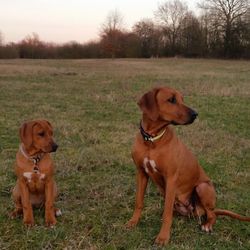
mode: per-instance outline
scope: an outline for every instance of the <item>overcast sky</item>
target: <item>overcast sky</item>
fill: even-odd
[[[41,40],[60,43],[71,41],[86,42],[86,41],[98,39],[100,28],[105,19],[110,11],[118,10],[123,15],[125,26],[130,29],[132,25],[143,18],[154,18],[154,12],[160,3],[164,2],[164,0],[91,0],[0,0],[0,30],[3,35],[5,44],[11,41],[17,42],[21,40],[28,34],[34,32],[38,34]],[[198,0],[185,0],[191,10],[195,10]]]

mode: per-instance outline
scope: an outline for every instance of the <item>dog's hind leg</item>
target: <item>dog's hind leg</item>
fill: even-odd
[[[15,218],[22,214],[23,214],[23,209],[21,201],[21,195],[19,190],[17,186],[15,186],[12,192],[12,197],[15,204],[15,209],[10,214],[10,218]]]
[[[206,221],[202,226],[202,230],[207,232],[211,232],[212,230],[212,228],[216,221],[216,215],[214,211],[215,208],[216,196],[215,190],[211,182],[204,182],[200,184],[195,189],[199,199],[199,201],[201,205],[205,211],[206,215]]]

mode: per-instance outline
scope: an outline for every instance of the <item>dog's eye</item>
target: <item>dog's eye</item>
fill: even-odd
[[[37,134],[40,136],[43,137],[45,134],[45,132],[41,132]]]
[[[167,101],[173,104],[176,104],[176,100],[175,96],[172,97],[167,100]]]

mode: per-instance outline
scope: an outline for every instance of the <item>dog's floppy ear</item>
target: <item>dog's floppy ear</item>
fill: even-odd
[[[139,101],[138,100],[138,104],[143,113],[147,115],[151,120],[156,121],[158,118],[159,117],[158,106],[156,98],[157,94],[159,90],[160,89],[156,88],[152,90],[143,95]]]
[[[33,137],[33,128],[36,123],[37,122],[31,121],[29,122],[27,122],[23,123],[19,130],[19,134],[21,141],[25,146],[30,147],[32,145]]]
[[[52,126],[50,122],[46,120],[42,120],[45,122],[49,125],[49,126],[52,131]]]

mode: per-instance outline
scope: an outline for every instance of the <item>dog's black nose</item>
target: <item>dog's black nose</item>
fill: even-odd
[[[194,110],[191,111],[191,116],[193,120],[197,118],[196,117],[198,116],[198,113]]]
[[[52,146],[52,152],[56,152],[56,151],[58,147],[59,146],[55,143],[53,143]]]
[[[189,115],[190,115],[189,118],[190,116],[188,124],[192,123],[196,118],[198,115],[198,114],[195,110],[191,109],[190,108]]]

